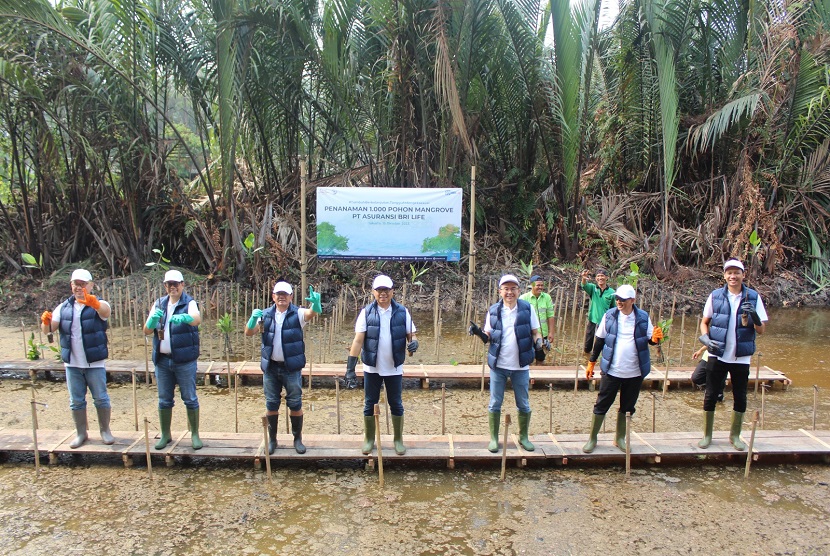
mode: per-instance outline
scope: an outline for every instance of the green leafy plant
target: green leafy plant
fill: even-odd
[[[30,339],[27,341],[28,347],[26,355],[27,359],[32,360],[40,360],[40,350],[43,346],[39,345],[35,340],[34,333],[31,333]]]
[[[624,276],[619,276],[617,280],[618,285],[628,284],[635,288],[636,291],[638,281],[641,276],[639,266],[635,262],[631,262],[629,266],[629,273]]]
[[[225,353],[228,377],[230,377],[230,357],[233,352],[230,340],[230,335],[233,331],[233,323],[230,314],[226,313],[217,320],[217,327],[223,335],[224,339],[224,351]],[[228,386],[230,386],[230,378],[228,378]]]
[[[165,247],[162,245],[161,249],[155,248],[151,250],[158,255],[157,261],[145,263],[145,266],[149,267],[158,266],[165,270],[169,270],[169,266],[170,260],[164,256]]]
[[[519,264],[520,262],[521,273],[527,280],[532,276],[533,272],[534,265],[532,260],[527,263],[520,259]]]
[[[40,270],[42,273],[43,267],[43,254],[40,255],[39,259],[35,259],[35,257],[29,253],[21,253],[21,258],[24,263],[23,268],[30,268]]]
[[[418,270],[413,264],[410,264],[410,277],[412,285],[422,286],[424,285],[422,281],[418,280],[420,277],[428,273],[430,269],[428,267],[424,267]]]

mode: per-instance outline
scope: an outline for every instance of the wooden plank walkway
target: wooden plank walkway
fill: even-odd
[[[711,447],[705,450],[697,448],[700,432],[675,432],[641,433],[631,431],[631,456],[633,464],[652,464],[687,465],[705,461],[745,464],[746,452],[738,452],[730,445],[727,431],[715,431]],[[510,436],[506,458],[514,465],[523,466],[534,462],[544,465],[625,465],[625,453],[612,445],[613,433],[601,433],[596,450],[588,455],[580,450],[587,439],[587,434],[538,434],[531,437],[537,449],[531,453],[522,449],[515,434]],[[458,462],[499,464],[503,453],[491,453],[486,448],[489,438],[481,435],[449,435],[405,435],[407,452],[403,457],[394,454],[391,435],[381,435],[384,464],[400,462],[443,462],[451,469]],[[259,469],[265,458],[262,434],[201,432],[204,447],[198,451],[191,449],[188,432],[173,432],[174,441],[162,450],[153,449],[154,438],[150,439],[150,457],[164,458],[168,465],[173,465],[176,457],[234,460],[251,460]],[[799,430],[760,430],[756,432],[752,460],[765,463],[830,462],[830,431]],[[136,457],[147,457],[143,432],[113,431],[116,442],[108,446],[101,443],[97,432],[90,430],[90,440],[77,449],[68,448],[75,432],[71,430],[38,430],[39,453],[48,455],[51,463],[57,463],[60,455],[88,455],[121,457],[128,468]],[[269,459],[281,463],[304,461],[343,460],[362,461],[372,468],[377,458],[377,451],[369,455],[361,454],[362,435],[303,435],[307,453],[298,455],[293,448],[291,435],[279,434],[277,450]],[[31,429],[2,429],[0,433],[0,453],[35,453]],[[742,438],[749,444],[749,431],[745,430]]]
[[[489,372],[482,373],[483,365],[427,365],[409,364],[404,366],[404,379],[420,379],[422,388],[429,388],[430,382],[454,381],[489,382]],[[576,381],[578,386],[585,386],[589,382],[585,377],[584,367],[568,366],[532,366],[530,371],[531,383],[571,385]],[[64,372],[63,364],[53,360],[42,360],[32,361],[21,359],[0,361],[0,372],[17,373],[28,373],[33,380],[40,374]],[[342,377],[345,371],[345,363],[317,364],[306,365],[302,372],[305,377],[333,379]],[[138,380],[147,380],[145,361],[133,360],[108,360],[107,371],[112,374],[131,374],[135,369]],[[757,381],[768,385],[779,384],[785,389],[793,382],[783,373],[762,365],[759,370]],[[199,361],[197,373],[207,383],[211,377],[229,375],[226,363],[217,361],[211,362]],[[230,363],[230,373],[244,377],[262,377],[258,362],[243,362]],[[669,368],[668,377],[669,385],[691,384],[692,367]],[[662,386],[666,378],[665,369],[654,368],[643,384],[647,387]],[[751,385],[756,381],[756,368],[751,368],[749,380]],[[362,378],[362,368],[358,364],[357,375]],[[599,372],[593,382],[598,383]],[[151,375],[153,366],[149,364]]]

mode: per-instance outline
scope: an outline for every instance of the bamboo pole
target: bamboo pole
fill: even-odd
[[[149,421],[145,415],[144,422],[144,428],[145,450],[147,463],[148,476],[151,480],[153,476],[152,471],[152,463],[150,451],[149,432]]]
[[[626,446],[625,455],[626,473],[626,478],[629,479],[630,477],[631,465],[631,448],[630,437],[631,425],[630,427],[631,419],[631,412],[626,412],[625,420],[626,424],[625,438]]]
[[[656,395],[652,392],[650,392],[651,396],[652,421],[652,433],[656,433]]]
[[[441,383],[442,397],[442,407],[441,412],[442,410],[441,423],[441,434],[444,435],[446,434],[445,418],[446,416],[446,390],[445,383]]]
[[[27,339],[26,338],[25,327],[24,322],[21,318],[21,330],[23,341],[23,345],[24,359],[28,359]]]
[[[754,444],[755,437],[759,416],[758,410],[754,411],[752,428],[749,445],[747,451],[747,456],[745,468],[744,478],[748,479],[750,471],[751,461],[752,461]]]
[[[335,400],[336,408],[337,430],[337,434],[340,435],[341,433],[341,424],[340,401],[340,381],[335,377]]]
[[[37,403],[35,393],[34,385],[32,383],[31,388],[31,403],[32,425],[32,433],[34,452],[36,478],[40,476],[40,458],[37,431],[38,427],[37,412],[36,407]]]
[[[300,245],[301,251],[300,255],[301,269],[301,293],[307,291],[307,272],[308,264],[306,251],[307,231],[307,208],[306,204],[307,182],[307,161],[304,156],[300,158],[300,176],[301,224],[301,238]]]
[[[549,409],[549,433],[553,434],[553,418],[552,399],[553,401],[552,394],[552,389],[553,385],[551,382],[548,386],[549,396],[548,395]]]
[[[136,378],[136,370],[137,369],[133,368],[131,373],[132,383],[132,391],[134,414],[134,424],[136,433],[139,429],[138,413],[137,392],[136,387],[137,383]]]
[[[475,245],[475,222],[476,200],[476,166],[471,166],[471,172],[470,195],[470,213],[469,220],[470,224],[469,233],[469,249],[468,264],[467,293],[465,300],[467,310],[464,314],[464,322],[469,321],[474,313],[473,302],[473,296],[475,281],[475,275],[476,257],[477,251]]]
[[[383,488],[384,484],[383,462],[380,427],[379,425],[380,415],[379,404],[374,404],[374,413],[376,436],[377,454],[378,458],[379,480],[380,487]]]
[[[680,350],[680,354],[679,359],[678,366],[682,367],[683,362],[683,358],[685,346],[684,347],[685,341],[685,309],[681,315],[681,327]]]
[[[756,356],[756,372],[755,376],[754,395],[754,399],[757,399],[757,395],[759,382],[760,364],[760,358],[762,357],[762,353],[758,352]]]
[[[508,445],[509,431],[509,427],[511,423],[511,419],[510,414],[506,414],[505,418],[503,440],[503,445],[501,467],[501,471],[500,480],[504,483],[506,476],[506,462]]]
[[[761,429],[764,429],[765,405],[765,393],[769,385],[763,385],[761,389],[761,400],[760,421],[760,425]]]
[[[144,338],[144,347],[145,369],[145,376],[146,384],[149,386],[151,382],[149,367],[149,347],[148,349],[149,336],[145,335]]]
[[[263,430],[263,449],[265,458],[268,480],[271,481],[272,479],[271,465],[269,449],[268,423],[267,416],[263,415],[261,419]]]
[[[239,425],[238,406],[238,394],[239,372],[239,368],[236,368],[234,375],[234,398],[235,420],[235,432],[238,434],[239,430],[238,423]]]
[[[816,429],[816,418],[817,414],[818,396],[818,391],[819,389],[817,385],[813,385],[813,401],[812,424],[812,430],[815,431]]]

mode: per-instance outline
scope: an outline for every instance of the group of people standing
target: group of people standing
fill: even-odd
[[[625,451],[626,413],[634,414],[642,382],[651,370],[649,346],[661,343],[663,332],[636,303],[636,288],[627,284],[611,289],[606,271],[597,268],[593,284],[588,270],[581,272],[582,289],[591,297],[584,349],[588,357],[585,376],[592,380],[597,359],[602,372],[588,440],[582,451],[589,453],[596,449],[598,433],[606,415],[619,393],[620,403],[616,422],[615,445]],[[497,453],[503,400],[508,379],[512,387],[518,414],[520,445],[529,452],[535,449],[528,434],[531,412],[529,398],[530,366],[533,361],[543,361],[554,340],[553,303],[540,276],[531,276],[529,292],[520,296],[520,280],[507,273],[499,281],[499,300],[488,309],[483,328],[472,322],[468,331],[489,345],[487,359],[490,370],[489,451]],[[713,291],[705,303],[699,337],[709,356],[705,368],[704,437],[698,444],[701,449],[711,445],[716,401],[722,394],[727,373],[732,380],[734,402],[730,441],[737,450],[747,449],[740,436],[746,402],[750,358],[755,350],[755,336],[764,332],[768,318],[760,294],[743,284],[746,269],[738,259],[724,262],[724,287]],[[372,282],[372,301],[359,312],[346,366],[345,387],[356,388],[356,364],[362,360],[364,385],[364,440],[361,451],[369,455],[375,447],[374,407],[384,386],[392,418],[395,454],[404,455],[403,367],[407,353],[411,356],[418,350],[417,329],[407,308],[394,301],[394,283],[388,275],[377,275]],[[86,393],[88,388],[96,407],[102,443],[111,444],[115,441],[110,431],[111,406],[106,386],[107,320],[112,312],[109,304],[90,293],[94,287],[91,272],[77,268],[70,277],[71,295],[54,309],[40,315],[44,333],[58,331],[76,434],[69,447],[77,448],[87,441]],[[186,291],[181,271],[168,270],[163,279],[166,295],[153,302],[142,331],[153,336],[153,360],[157,385],[160,435],[154,449],[162,449],[172,440],[171,426],[176,384],[186,409],[192,449],[204,447],[199,435],[199,405],[196,382],[201,316],[197,302]],[[275,453],[281,394],[284,389],[296,453],[306,453],[303,441],[302,370],[306,364],[304,327],[322,313],[321,295],[309,286],[309,309],[294,305],[292,286],[280,278],[272,289],[273,306],[253,310],[245,328],[245,336],[261,335],[261,358],[270,454]]]

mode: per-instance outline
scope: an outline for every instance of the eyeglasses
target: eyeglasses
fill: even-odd
[[[633,301],[633,299],[625,299],[618,296],[615,296],[615,298],[616,302],[623,303],[624,303],[627,301]]]
[[[503,287],[501,288],[503,292],[514,292],[514,293],[519,291],[519,288],[517,287]]]
[[[386,294],[390,292],[392,290],[389,288],[376,288],[375,291],[376,291],[380,294]]]
[[[74,287],[86,288],[89,282],[77,280],[73,280],[70,284]]]
[[[164,282],[165,287],[178,287],[184,283],[180,281],[166,281],[168,282]]]

